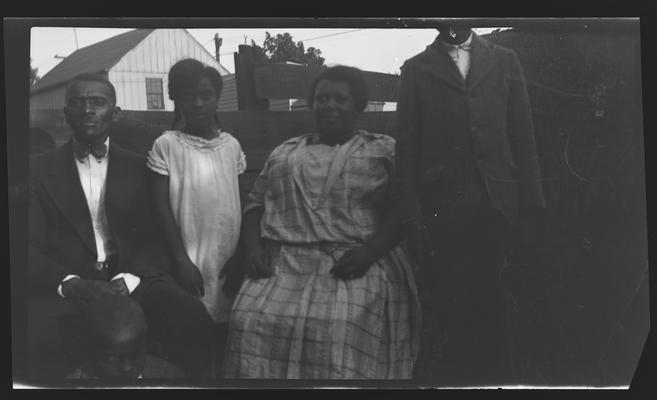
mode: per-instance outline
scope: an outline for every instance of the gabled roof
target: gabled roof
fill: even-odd
[[[39,92],[51,87],[63,84],[75,76],[81,73],[97,73],[107,71],[129,52],[155,30],[153,29],[135,29],[118,35],[92,45],[82,48],[72,53],[58,64],[39,80],[31,89],[32,93]]]

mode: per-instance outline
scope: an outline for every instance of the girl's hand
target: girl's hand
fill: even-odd
[[[191,261],[188,257],[184,257],[183,259],[178,261],[180,283],[183,288],[191,294],[195,296],[204,296],[204,281],[200,271]]]
[[[260,246],[256,246],[249,251],[245,261],[247,276],[251,279],[258,279],[271,277],[273,274],[273,270],[269,264],[265,250]]]
[[[237,293],[239,290],[244,279],[245,273],[242,260],[243,258],[243,253],[238,248],[233,256],[226,262],[219,275],[220,280],[225,278],[222,290],[229,296]]]
[[[371,250],[368,246],[363,246],[349,250],[344,253],[342,257],[338,260],[330,271],[336,278],[345,280],[358,279],[365,275],[375,260]]]

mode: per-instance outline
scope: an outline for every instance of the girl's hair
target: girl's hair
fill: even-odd
[[[173,130],[179,122],[182,116],[176,102],[182,99],[192,86],[198,82],[201,78],[207,78],[210,82],[215,91],[218,99],[220,97],[223,85],[223,81],[219,72],[213,67],[206,65],[195,59],[187,58],[179,61],[174,64],[169,71],[168,76],[168,92],[169,98],[175,103],[174,116],[174,120],[172,124]],[[220,127],[220,122],[215,113],[215,120]]]
[[[354,106],[357,112],[361,112],[366,108],[368,101],[368,88],[362,72],[360,69],[353,67],[339,65],[331,67],[324,67],[318,75],[313,79],[307,99],[307,103],[312,110],[313,106],[315,93],[317,87],[320,82],[325,80],[335,82],[344,82],[349,86],[351,94],[354,100]]]

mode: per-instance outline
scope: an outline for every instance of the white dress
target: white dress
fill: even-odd
[[[246,168],[245,156],[238,141],[227,132],[221,132],[218,137],[208,140],[178,131],[166,131],[156,139],[148,155],[147,166],[156,173],[169,176],[169,198],[171,210],[180,230],[183,243],[190,259],[199,269],[203,277],[205,294],[201,299],[215,322],[226,322],[230,312],[233,299],[226,296],[222,290],[223,281],[218,276],[226,261],[234,254],[239,237],[241,221],[241,211],[238,181],[238,175],[244,172]]]

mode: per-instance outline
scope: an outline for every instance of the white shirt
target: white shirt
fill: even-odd
[[[109,154],[99,160],[90,153],[87,157],[81,160],[75,157],[78,172],[80,180],[86,199],[92,222],[97,253],[98,257],[97,262],[105,262],[111,255],[115,254],[115,250],[111,240],[111,235],[105,210],[105,187]],[[104,144],[109,146],[109,137]]]
[[[446,42],[442,42],[446,47],[450,56],[457,66],[460,72],[464,79],[466,78],[470,68],[471,62],[471,55],[470,51],[463,49],[462,46],[470,47],[472,40],[473,36],[472,32],[466,41],[459,45],[454,45]]]
[[[105,262],[111,256],[117,252],[111,240],[111,234],[105,210],[105,191],[109,152],[100,161],[94,157],[91,153],[85,158],[81,160],[75,157],[76,165],[79,176],[91,217],[97,253],[97,262]],[[131,274],[121,273],[112,278],[112,280],[123,278],[130,293],[136,288],[140,281],[138,277]],[[79,276],[75,275],[68,275],[63,279],[62,283],[68,280]],[[63,297],[60,284],[57,290],[58,294]],[[109,137],[104,144],[109,148]]]

